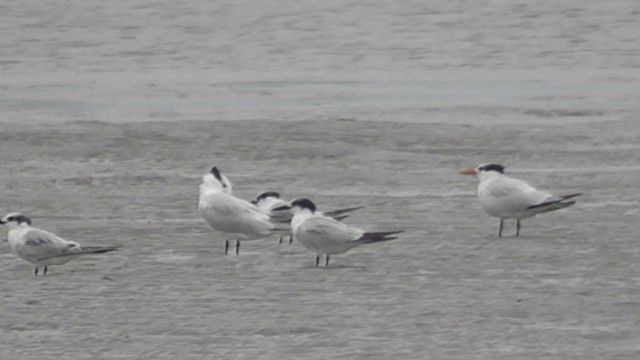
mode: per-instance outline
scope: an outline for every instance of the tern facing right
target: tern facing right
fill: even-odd
[[[0,219],[0,224],[4,224],[8,226],[8,241],[11,248],[14,253],[26,261],[36,265],[34,275],[38,276],[39,267],[43,267],[43,275],[47,275],[48,266],[53,265],[62,265],[80,256],[92,254],[99,254],[117,250],[120,246],[108,246],[104,247],[92,246],[82,246],[76,242],[63,239],[53,233],[36,228],[31,226],[32,223],[30,218],[20,213],[11,213]]]
[[[401,233],[404,231],[380,232],[367,232],[347,225],[333,218],[324,215],[316,211],[316,206],[311,200],[304,198],[298,198],[291,202],[291,208],[294,214],[291,224],[291,228],[294,236],[302,245],[316,254],[316,266],[318,266],[320,259],[320,255],[326,255],[325,262],[325,267],[328,266],[330,255],[344,253],[355,247],[366,244],[396,239],[393,235]]]
[[[542,213],[562,209],[574,205],[576,201],[565,201],[571,198],[581,195],[581,193],[570,194],[556,197],[547,192],[538,190],[526,183],[518,179],[507,177],[504,173],[504,166],[497,164],[482,164],[472,169],[464,169],[459,172],[463,175],[475,175],[479,181],[477,189],[477,196],[484,211],[491,216],[500,217],[500,222],[498,236],[502,236],[503,221],[509,218],[516,219],[516,237],[520,231],[520,220]]]

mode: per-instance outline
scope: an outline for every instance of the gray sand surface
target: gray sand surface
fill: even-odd
[[[275,122],[190,122],[179,123],[110,124],[78,121],[64,126],[15,124],[4,128],[0,139],[2,206],[5,212],[20,210],[31,215],[36,226],[55,231],[61,236],[90,244],[124,244],[122,251],[76,260],[62,267],[51,267],[47,277],[33,277],[32,266],[14,257],[4,242],[0,265],[0,292],[3,296],[0,355],[3,359],[80,358],[193,358],[213,354],[221,358],[472,358],[495,359],[534,358],[637,358],[640,354],[640,266],[638,261],[639,155],[634,122],[590,121],[577,126],[560,124],[486,126],[345,121]],[[210,231],[195,211],[200,176],[214,164],[228,173],[237,195],[248,199],[264,189],[280,190],[285,197],[309,196],[323,209],[365,204],[346,222],[373,230],[407,230],[399,240],[356,249],[334,257],[329,269],[314,268],[314,256],[298,244],[278,246],[276,238],[243,243],[240,257],[222,255],[223,237]],[[511,173],[553,193],[585,192],[575,207],[525,220],[520,238],[512,237],[513,223],[506,227],[506,237],[496,238],[498,220],[484,215],[474,195],[476,180],[456,174],[459,168],[488,160],[501,161]]]
[[[31,216],[35,225],[89,245],[123,244],[122,251],[75,260],[64,266],[52,267],[47,277],[33,277],[33,267],[11,254],[6,242],[0,242],[0,360],[99,359],[640,359],[640,82],[639,7],[638,0],[522,1],[398,1],[236,0],[178,2],[167,0],[25,0],[0,3],[0,215],[19,210]],[[228,175],[238,196],[248,199],[269,188],[287,197],[308,196],[322,209],[365,205],[346,222],[370,230],[406,230],[400,239],[333,256],[329,269],[314,268],[314,255],[298,244],[279,246],[275,238],[243,243],[240,257],[223,255],[223,236],[210,231],[196,212],[199,178],[215,164]],[[514,239],[515,225],[508,221],[503,238],[496,238],[498,220],[485,215],[475,197],[475,179],[458,175],[458,169],[489,161],[503,163],[508,173],[557,194],[584,192],[574,207],[523,221],[522,236]]]

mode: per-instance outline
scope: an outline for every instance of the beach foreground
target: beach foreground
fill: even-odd
[[[33,267],[14,256],[4,241],[0,258],[0,292],[3,298],[0,355],[4,359],[79,358],[194,358],[215,354],[224,359],[277,358],[403,358],[407,359],[632,358],[640,357],[640,317],[640,271],[638,235],[640,161],[635,120],[582,118],[577,113],[561,119],[477,125],[444,121],[425,124],[343,120],[294,122],[260,121],[195,121],[112,124],[91,121],[47,124],[4,123],[0,135],[2,212],[21,211],[33,217],[34,225],[90,245],[123,244],[120,252],[76,260],[62,267],[51,267],[46,277],[32,275]],[[314,268],[314,255],[298,244],[279,246],[276,238],[243,243],[240,257],[223,255],[223,236],[210,231],[196,212],[199,178],[214,164],[227,173],[238,196],[248,199],[264,189],[279,190],[285,197],[308,196],[322,209],[365,205],[345,222],[371,230],[406,230],[398,240],[357,249],[333,258],[329,269]],[[488,161],[501,162],[508,173],[555,193],[584,192],[574,207],[523,221],[521,237],[513,238],[514,225],[508,221],[503,239],[496,236],[498,220],[484,214],[475,197],[475,179],[457,175],[457,169]]]

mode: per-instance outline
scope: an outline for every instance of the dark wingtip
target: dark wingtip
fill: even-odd
[[[358,206],[356,207],[355,207],[340,209],[323,212],[326,216],[332,217],[338,220],[348,217],[348,215],[344,215],[347,213],[364,208],[364,206]]]
[[[397,237],[392,235],[403,233],[405,231],[401,231],[381,232],[372,232],[363,234],[361,238],[356,241],[366,243],[373,243],[377,242],[397,239]]]
[[[565,200],[582,195],[584,193],[575,193],[574,194],[564,195],[560,197],[564,200]]]
[[[384,237],[387,237],[391,235],[395,235],[397,234],[404,233],[404,230],[400,230],[398,231],[386,232],[384,233]],[[393,237],[394,239],[397,237]]]
[[[123,247],[123,245],[114,245],[116,246],[111,246],[99,248],[94,251],[98,254],[105,253],[113,251],[116,251]]]

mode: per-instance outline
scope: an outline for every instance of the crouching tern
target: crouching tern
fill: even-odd
[[[357,246],[396,239],[393,235],[401,233],[404,231],[378,232],[364,232],[363,230],[349,226],[333,218],[316,211],[316,206],[312,201],[306,198],[299,198],[292,201],[288,207],[287,205],[274,209],[276,211],[291,208],[294,214],[291,223],[291,229],[294,236],[300,244],[316,254],[316,266],[318,266],[321,255],[325,255],[325,267],[329,264],[330,255],[344,253]]]
[[[576,201],[566,201],[582,194],[576,193],[560,196],[554,196],[547,192],[538,190],[521,180],[504,175],[504,166],[497,164],[482,164],[475,167],[461,170],[460,175],[475,175],[478,180],[477,196],[484,211],[491,216],[500,218],[498,236],[502,236],[504,219],[516,219],[516,237],[520,231],[520,221],[538,214],[562,209],[574,205]]]
[[[262,211],[255,205],[247,201],[231,195],[232,184],[228,180],[215,165],[209,172],[202,177],[202,183],[200,187],[198,208],[199,212],[205,221],[212,229],[226,234],[224,253],[228,254],[229,240],[235,240],[236,244],[235,249],[236,255],[239,255],[240,240],[253,240],[270,236],[270,235],[289,232],[287,224],[280,224],[266,213]]]
[[[262,211],[270,215],[271,218],[276,219],[280,223],[289,224],[294,215],[290,206],[291,202],[282,199],[280,193],[273,191],[263,191],[257,195],[255,199],[250,202],[254,204]],[[321,213],[322,214],[333,218],[337,220],[341,220],[347,218],[350,212],[364,208],[362,206],[338,209]],[[293,240],[293,235],[290,231],[289,235],[289,244],[291,244]],[[280,236],[279,243],[283,242],[283,236]]]
[[[116,250],[121,246],[82,246],[76,242],[66,240],[50,232],[36,228],[31,226],[32,222],[30,218],[20,213],[14,212],[7,215],[0,220],[0,224],[8,225],[8,240],[10,247],[15,254],[24,260],[36,265],[34,275],[38,276],[39,268],[43,267],[43,275],[47,275],[48,266],[55,265],[62,265],[78,257],[85,255],[105,253]]]

